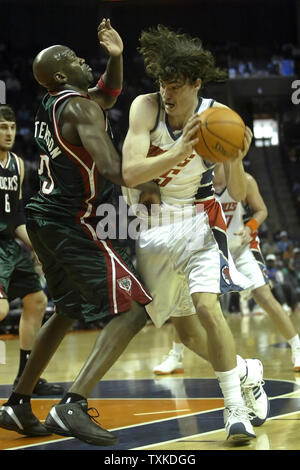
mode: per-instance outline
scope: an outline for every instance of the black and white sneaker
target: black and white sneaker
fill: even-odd
[[[50,432],[60,435],[74,437],[89,444],[103,446],[115,445],[119,439],[114,434],[100,427],[95,418],[99,417],[99,414],[95,408],[88,408],[87,400],[81,400],[73,403],[65,403],[56,405],[52,407],[45,421],[45,425]],[[88,412],[94,409],[98,415],[92,417]]]
[[[17,432],[20,434],[30,436],[47,436],[51,434],[46,428],[35,416],[32,412],[30,403],[22,403],[24,404],[12,405],[13,406],[3,405],[0,409],[0,427],[9,430]]]

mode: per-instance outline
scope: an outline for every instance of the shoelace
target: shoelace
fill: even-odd
[[[253,387],[246,387],[242,389],[242,392],[246,407],[247,407],[253,410],[256,406],[257,404],[257,400],[254,395],[253,388],[256,387],[261,387],[263,386],[265,382],[263,380],[258,384],[260,385],[256,385]],[[253,416],[253,411],[252,413],[252,418]]]
[[[229,417],[233,417],[241,419],[246,419],[250,420],[253,419],[253,415],[252,411],[249,407],[245,406],[234,406],[230,407],[226,407],[229,412]]]
[[[256,400],[253,393],[251,388],[250,388],[243,390],[243,396],[246,407],[250,409],[251,410],[250,419],[253,418],[253,410],[256,406]]]
[[[263,378],[261,381],[257,382],[258,381],[254,382],[250,382],[245,385],[242,382],[241,385],[242,390],[249,389],[247,388],[253,389],[251,388],[263,386],[265,382],[264,382]]]
[[[100,417],[100,415],[97,409],[93,407],[91,407],[87,409],[87,413],[91,420],[93,420],[96,424],[100,425],[100,424],[97,420],[96,418]],[[88,412],[94,412],[97,414],[93,415]]]

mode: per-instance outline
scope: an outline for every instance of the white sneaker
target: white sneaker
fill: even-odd
[[[153,368],[153,372],[157,375],[162,375],[174,373],[183,373],[184,371],[182,360],[182,356],[181,355],[177,353],[172,349],[161,364]]]
[[[225,429],[227,433],[227,440],[235,442],[245,442],[251,439],[256,438],[253,428],[250,422],[249,413],[250,410],[248,408],[241,406],[232,406],[230,407],[226,407],[223,412],[224,418]]]
[[[294,372],[300,372],[300,348],[298,348],[292,351],[292,361],[294,365]]]
[[[247,372],[245,376],[241,381],[242,394],[245,404],[245,406],[251,410],[250,416],[251,422],[255,426],[261,426],[266,420],[269,414],[269,400],[263,388],[264,383],[263,378],[263,366],[260,360],[254,359],[247,359],[245,360],[247,367]]]

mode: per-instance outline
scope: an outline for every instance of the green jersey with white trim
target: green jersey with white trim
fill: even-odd
[[[20,163],[18,157],[13,152],[8,152],[8,159],[6,165],[3,165],[0,161],[0,237],[3,236],[13,235],[15,227],[15,218],[19,206],[20,186]]]
[[[80,96],[84,99],[89,99],[89,97],[72,90],[68,90],[53,94],[47,93],[43,98],[36,115],[35,124],[35,140],[41,152],[39,169],[40,189],[32,198],[25,208],[36,216],[52,220],[59,218],[73,218],[86,227],[93,223],[98,205],[110,201],[114,185],[100,174],[93,159],[84,147],[72,145],[64,140],[60,133],[58,122],[61,111],[68,100]]]

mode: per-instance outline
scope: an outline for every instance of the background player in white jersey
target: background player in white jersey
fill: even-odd
[[[243,201],[238,201],[232,197],[230,192],[226,186],[226,180],[223,165],[218,164],[215,168],[214,187],[226,218],[229,248],[236,266],[238,270],[252,281],[251,294],[256,302],[267,312],[279,331],[289,343],[292,353],[292,360],[295,372],[300,372],[300,343],[299,336],[291,320],[280,304],[272,294],[264,261],[260,248],[260,243],[257,230],[267,217],[267,210],[255,179],[250,174],[246,173],[247,187],[246,196]],[[183,372],[183,345],[177,332],[174,333],[173,346],[166,359],[160,364],[154,367],[154,372],[158,375],[175,372]],[[247,205],[253,214],[249,220],[245,219]]]
[[[203,83],[213,80],[224,80],[225,74],[215,67],[214,58],[210,52],[203,49],[201,42],[184,34],[178,34],[162,26],[142,32],[140,42],[147,73],[159,84],[159,92],[138,96],[131,105],[129,129],[123,146],[123,176],[128,186],[134,186],[153,179],[160,185],[162,203],[159,212],[149,217],[150,229],[144,226],[137,241],[137,267],[153,297],[152,305],[147,311],[158,328],[171,316],[176,317],[178,330],[185,331],[187,336],[194,337],[193,321],[186,320],[193,318],[196,323],[200,321],[208,337],[208,357],[219,381],[225,402],[224,419],[228,439],[246,440],[255,436],[249,417],[249,410],[244,405],[233,337],[222,313],[218,298],[221,292],[241,289],[238,285],[243,280],[239,273],[230,268],[226,234],[226,224],[219,204],[214,197],[212,184],[213,164],[205,161],[194,150],[193,146],[196,142],[194,136],[199,114],[210,106],[222,106],[213,100],[199,98],[198,93]],[[237,197],[242,198],[246,189],[242,159],[247,152],[252,138],[251,131],[247,128],[244,149],[235,162],[226,166],[227,184],[231,187],[232,176],[240,183],[231,189]],[[256,385],[260,384],[262,377],[261,361],[248,362],[249,374],[252,367]],[[135,199],[130,191],[124,191],[129,197],[129,203]],[[195,342],[202,341],[200,335]]]
[[[32,246],[27,234],[22,204],[22,185],[24,177],[24,163],[20,157],[11,152],[14,145],[16,133],[16,117],[12,108],[7,105],[0,105],[0,232],[0,322],[9,314],[9,302],[17,298],[21,298],[23,305],[19,323],[19,333],[20,351],[19,368],[14,383],[15,387],[24,369],[32,349],[35,338],[41,326],[47,304],[47,298],[43,291],[38,275],[29,256],[16,240],[16,238],[22,242],[32,251]],[[55,395],[64,393],[61,385],[48,383],[45,379],[40,378],[34,390],[35,395]]]
[[[242,202],[237,202],[232,197],[226,186],[225,174],[222,165],[217,165],[215,169],[214,186],[226,217],[230,252],[231,252],[234,262],[238,270],[251,280],[253,284],[251,291],[252,296],[256,303],[262,307],[268,314],[276,326],[279,331],[287,341],[291,347],[292,355],[292,360],[295,372],[300,372],[300,340],[295,328],[291,320],[281,305],[276,299],[272,293],[263,257],[260,248],[260,241],[258,235],[258,229],[267,217],[267,209],[261,195],[256,181],[250,174],[246,173],[247,186],[246,197]],[[252,212],[252,216],[248,221],[245,217],[247,205]]]

